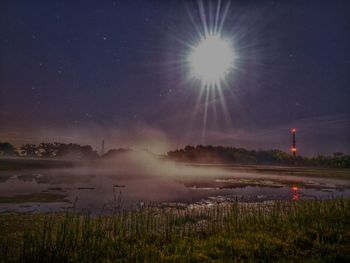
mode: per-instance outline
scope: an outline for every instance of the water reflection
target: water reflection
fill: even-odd
[[[29,171],[0,171],[0,196],[12,196],[35,193],[61,194],[66,196],[70,203],[38,203],[12,204],[0,203],[0,212],[9,210],[20,211],[56,211],[62,208],[71,207],[98,213],[103,209],[130,209],[139,208],[145,204],[151,203],[179,203],[190,204],[207,202],[210,204],[224,202],[258,202],[270,200],[276,200],[325,199],[343,196],[350,197],[350,182],[346,180],[324,178],[293,176],[280,176],[271,174],[245,173],[241,172],[204,168],[191,168],[173,172],[148,170],[143,171],[127,169],[122,166],[118,166],[108,169],[100,168],[52,169]]]
[[[297,186],[292,186],[291,188],[293,196],[292,195],[292,199],[296,201],[299,200],[299,187]]]

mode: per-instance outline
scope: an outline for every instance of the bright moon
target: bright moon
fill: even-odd
[[[215,35],[210,35],[203,38],[198,45],[194,47],[189,57],[189,61],[191,69],[193,76],[201,80],[205,85],[212,86],[220,85],[220,82],[223,81],[232,68],[235,59],[235,55],[230,42],[227,41]]]

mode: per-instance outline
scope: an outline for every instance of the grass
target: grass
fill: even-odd
[[[70,168],[75,167],[83,163],[81,162],[74,161],[55,159],[50,159],[30,158],[0,158],[0,171],[13,171],[33,169],[38,169],[61,168]]]
[[[346,179],[350,179],[350,169],[346,168],[331,168],[309,167],[288,166],[260,165],[234,165],[230,166],[226,166],[225,168],[231,170],[241,171],[246,172],[253,172],[265,174],[287,175],[298,176],[324,177],[333,178]]]
[[[229,164],[224,165],[202,164],[189,164],[192,166],[209,166],[225,168],[226,169],[247,172],[251,172],[284,175],[310,176],[336,178],[350,179],[350,168],[331,168],[309,167],[290,166],[270,165],[251,165]],[[85,166],[90,166],[94,167],[99,165],[99,161],[73,161],[56,159],[24,158],[0,158],[0,171],[12,171],[36,169],[65,168],[69,168]],[[2,178],[0,176],[0,181],[6,181],[8,177]]]
[[[0,196],[0,203],[33,203],[35,202],[39,203],[60,202],[66,202],[68,201],[64,198],[67,196],[61,194],[47,193],[42,193],[38,192],[40,193],[25,194],[21,195],[7,196]]]
[[[325,201],[279,201],[261,204],[242,204],[222,205],[209,208],[185,209],[170,209],[148,208],[137,211],[122,212],[108,216],[92,217],[88,215],[75,213],[59,214],[0,214],[0,262],[278,262],[350,262],[350,199],[337,199]]]
[[[323,177],[345,179],[350,179],[350,168],[326,168],[322,167],[302,166],[273,165],[265,165],[261,164],[257,165],[243,164],[215,164],[183,163],[184,165],[204,167],[215,167],[233,171],[246,172],[251,173],[251,172],[264,174],[285,175],[300,176]]]
[[[308,167],[272,167],[256,166],[258,167],[253,167],[257,172],[266,173],[272,173],[284,175],[308,176],[324,177],[335,178],[350,179],[350,169],[342,168],[330,168]]]

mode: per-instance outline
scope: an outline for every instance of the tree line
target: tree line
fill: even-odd
[[[306,157],[298,156],[294,157],[290,154],[280,150],[249,150],[242,148],[206,145],[208,146],[199,145],[197,146],[187,146],[184,148],[168,152],[164,158],[181,162],[207,163],[212,164],[224,163],[241,164],[261,164],[284,165],[313,166],[323,167],[350,168],[350,156],[340,152],[335,153],[331,156],[326,156],[320,155],[313,157]],[[0,142],[0,156],[13,156],[53,158],[89,159],[104,158],[102,159],[112,158],[118,155],[128,153],[131,149],[112,149],[100,156],[90,145],[82,145],[71,143],[60,143],[56,142],[52,143],[28,144],[22,145],[18,150],[11,144],[7,142]]]
[[[0,156],[15,156],[32,157],[55,158],[62,158],[85,159],[91,159],[99,157],[97,153],[90,145],[82,145],[70,143],[69,144],[56,142],[52,143],[29,144],[25,144],[21,146],[18,151],[12,144],[6,142],[2,144],[0,141]]]
[[[61,143],[57,142],[51,143],[44,142],[39,144],[27,144],[21,145],[18,150],[11,144],[7,142],[0,142],[0,156],[15,157],[24,157],[47,158],[62,158],[79,159],[83,159],[112,158],[118,155],[132,151],[129,149],[111,149],[107,152],[103,154],[99,155],[90,145],[83,145],[72,143]]]
[[[167,152],[167,158],[177,161],[182,162],[209,163],[226,163],[249,164],[261,164],[284,165],[312,166],[327,167],[350,168],[350,156],[340,152],[335,153],[331,156],[326,156],[320,155],[313,157],[305,157],[299,156],[293,157],[293,155],[280,150],[249,150],[242,148],[216,146],[206,145],[208,146],[199,145],[197,146],[187,146],[182,149]]]

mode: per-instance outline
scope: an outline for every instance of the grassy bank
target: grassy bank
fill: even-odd
[[[78,166],[85,163],[74,161],[50,159],[30,158],[0,158],[0,171],[16,171],[20,170],[41,169],[64,168],[70,168]]]
[[[33,202],[40,203],[61,202],[66,202],[68,201],[64,198],[67,196],[61,194],[49,193],[34,193],[30,194],[26,194],[10,196],[0,196],[0,204],[3,203],[11,203],[15,204],[22,203],[35,203]]]
[[[183,164],[196,167],[215,167],[233,171],[252,173],[270,174],[281,175],[301,176],[322,177],[334,178],[345,179],[350,179],[350,168],[332,168],[310,167],[291,166],[269,165],[250,165],[234,164],[236,165],[228,164],[203,164],[187,163],[183,163]]]
[[[315,262],[350,261],[350,199],[344,199],[323,201],[284,201],[262,204],[237,204],[217,206],[211,208],[187,209],[182,210],[149,208],[139,211],[121,213],[111,216],[93,218],[87,215],[71,214],[0,214],[0,254],[2,262],[15,261],[24,262],[230,262],[234,261],[241,262],[257,261],[266,262],[287,262],[304,261]]]
[[[258,165],[254,166],[244,166],[237,168],[247,172],[254,172],[270,174],[286,175],[303,176],[325,177],[334,178],[350,179],[350,169],[346,168],[331,168],[309,167],[297,167],[289,166],[291,167],[283,166],[271,166]]]
[[[220,164],[221,165],[209,164],[183,163],[181,164],[196,167],[213,167],[242,172],[267,174],[288,175],[303,176],[326,177],[333,178],[350,179],[350,168],[331,168],[309,167],[290,166],[268,165],[262,165]],[[24,171],[40,169],[68,168],[81,167],[87,167],[94,168],[106,165],[106,163],[100,162],[98,160],[94,161],[73,161],[58,159],[42,159],[38,158],[34,159],[26,158],[0,158],[0,171],[19,171],[24,170]],[[9,179],[7,178],[0,178],[0,181]]]

